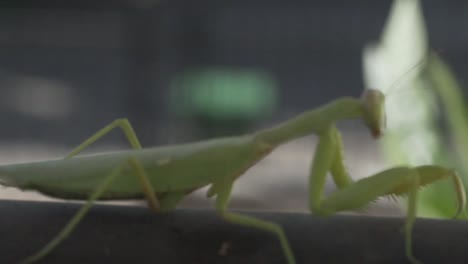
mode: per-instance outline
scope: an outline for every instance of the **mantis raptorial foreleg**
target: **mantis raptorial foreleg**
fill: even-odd
[[[446,175],[453,178],[458,195],[458,199],[460,203],[459,214],[464,207],[464,191],[459,178],[454,172],[438,166],[422,166],[413,168],[403,167],[393,168],[376,174],[353,183],[344,169],[341,153],[341,140],[335,127],[331,126],[319,135],[319,141],[311,168],[310,175],[310,210],[319,215],[331,215],[337,212],[358,209],[364,207],[382,196],[407,194],[408,200],[407,215],[405,225],[406,254],[409,260],[414,263],[420,263],[414,256],[412,252],[412,229],[416,218],[418,189],[424,182],[430,182],[437,175]],[[327,197],[323,198],[323,193],[326,177],[329,170],[332,174],[335,182],[339,189]]]

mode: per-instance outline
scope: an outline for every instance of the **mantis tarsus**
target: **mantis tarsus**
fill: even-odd
[[[309,207],[312,212],[319,215],[331,215],[337,212],[363,207],[381,196],[392,195],[408,195],[408,210],[405,224],[406,252],[408,259],[414,263],[419,262],[412,254],[411,237],[412,228],[416,218],[416,201],[419,187],[447,177],[454,183],[460,213],[465,209],[465,192],[461,180],[455,171],[439,166],[431,165],[415,167],[398,167],[389,169],[364,179],[354,182],[348,174],[343,163],[342,140],[334,123],[346,119],[362,119],[375,139],[381,135],[385,126],[384,95],[380,91],[367,89],[360,98],[344,97],[331,102],[317,109],[308,111],[275,127],[244,136],[230,137],[185,144],[143,149],[130,124],[126,119],[119,119],[100,130],[72,151],[65,159],[0,166],[0,184],[25,189],[32,189],[54,197],[69,199],[82,199],[87,201],[57,236],[38,252],[22,262],[31,263],[45,257],[72,232],[96,200],[145,198],[150,208],[157,212],[173,209],[184,196],[201,187],[209,186],[207,197],[216,196],[216,210],[222,218],[230,222],[271,232],[279,238],[287,263],[292,264],[296,263],[293,252],[282,228],[274,223],[227,211],[228,204],[234,181],[278,146],[289,141],[311,134],[316,134],[319,140],[310,171],[310,184]],[[80,152],[113,129],[121,127],[134,150],[74,157]],[[325,198],[323,194],[326,177],[329,171],[339,190]]]

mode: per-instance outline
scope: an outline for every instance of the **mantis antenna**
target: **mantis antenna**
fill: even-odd
[[[425,64],[429,57],[427,53],[423,55],[423,56],[418,62],[409,69],[406,71],[391,84],[388,89],[386,95],[389,95],[392,90],[393,89],[398,86],[396,85],[402,82],[406,77],[416,69],[425,65]]]

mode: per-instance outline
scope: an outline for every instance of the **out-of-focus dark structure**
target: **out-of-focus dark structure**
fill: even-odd
[[[179,140],[166,128],[169,123],[177,127],[179,118],[168,104],[177,104],[178,100],[169,100],[174,81],[186,72],[201,69],[206,70],[223,68],[233,72],[249,70],[267,72],[276,89],[276,103],[262,118],[271,122],[286,118],[297,112],[314,107],[341,95],[359,95],[362,88],[361,75],[361,49],[367,42],[377,39],[391,2],[355,1],[347,3],[334,1],[178,1],[68,1],[64,2],[50,1],[3,2],[0,8],[0,118],[2,125],[0,136],[1,141],[34,140],[75,146],[85,136],[117,117],[128,117],[135,126],[145,145]],[[467,3],[453,1],[425,1],[423,5],[432,43],[461,73],[465,43],[468,39],[468,34],[462,27],[467,18],[461,12],[467,8]],[[115,142],[116,138],[111,136],[104,141]]]

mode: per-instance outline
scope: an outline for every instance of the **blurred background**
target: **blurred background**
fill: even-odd
[[[265,1],[198,0],[152,1],[148,0],[122,1],[83,1],[3,1],[0,8],[0,163],[4,164],[62,157],[97,130],[117,118],[128,117],[144,146],[180,143],[215,137],[248,133],[286,120],[306,110],[314,108],[342,96],[358,96],[366,86],[363,69],[363,50],[367,45],[380,41],[393,1],[277,0]],[[238,180],[231,208],[243,209],[291,211],[307,211],[307,176],[317,138],[311,136],[291,143],[277,150]],[[467,57],[465,52],[468,40],[466,2],[426,0],[422,5],[427,31],[427,41],[451,66],[459,81],[464,82]],[[386,168],[391,164],[361,122],[349,121],[340,124],[346,147],[347,164],[355,179],[370,175]],[[129,148],[120,131],[114,131],[90,148],[89,153]],[[367,209],[365,213],[398,215],[403,213],[398,204],[384,200]],[[10,188],[1,188],[0,197],[11,199],[47,199],[33,192],[19,192]],[[183,206],[205,207],[210,205],[201,191],[184,201]],[[410,69],[412,65],[401,68],[395,81]],[[402,39],[398,43],[411,43],[410,39]],[[334,190],[334,185],[330,184],[329,192]]]

